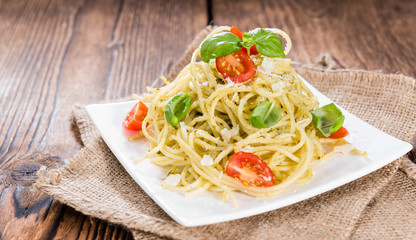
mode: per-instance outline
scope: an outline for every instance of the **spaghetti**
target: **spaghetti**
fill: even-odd
[[[232,191],[240,191],[255,197],[270,197],[278,194],[292,184],[305,182],[312,177],[312,166],[324,157],[324,150],[312,121],[311,112],[320,104],[290,65],[290,59],[265,57],[261,55],[251,56],[258,70],[250,81],[240,84],[233,83],[219,74],[213,60],[208,63],[197,60],[200,55],[200,47],[193,54],[191,61],[172,82],[164,81],[168,84],[161,88],[148,88],[149,93],[144,95],[143,101],[148,101],[148,113],[143,122],[143,134],[149,142],[151,148],[145,155],[153,163],[170,169],[167,175],[176,175],[175,184],[161,183],[165,188],[172,191],[193,194],[206,190],[223,193],[224,198],[228,197]],[[246,184],[224,173],[228,162],[233,154],[241,151],[253,153],[267,163],[274,175],[274,185],[270,187],[259,187]],[[281,118],[275,126],[268,128],[255,128],[249,123],[250,112],[263,101],[274,102],[281,110]],[[177,126],[172,126],[166,121],[164,112],[170,100],[179,93],[187,93],[193,102],[183,119]],[[287,34],[278,29],[267,29],[282,36],[286,40],[285,55],[290,51],[291,41]],[[207,38],[224,31],[229,31],[230,27],[220,27],[213,31]]]

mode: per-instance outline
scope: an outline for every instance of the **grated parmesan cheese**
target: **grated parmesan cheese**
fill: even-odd
[[[354,148],[355,147],[351,144],[343,144],[345,145],[335,146],[334,148],[334,152],[339,153],[347,154],[347,153],[351,152]]]
[[[261,65],[260,64],[260,69],[266,74],[271,74],[273,71],[275,67],[275,64],[272,58],[264,57],[264,58]]]
[[[279,81],[271,85],[273,92],[278,92],[283,91],[283,88],[289,85],[285,82],[283,81]]]
[[[201,165],[206,166],[210,166],[214,163],[213,158],[209,155],[204,155],[202,159],[201,160]]]
[[[224,142],[228,143],[230,141],[231,137],[232,137],[238,134],[239,132],[239,126],[237,125],[234,129],[234,126],[231,130],[225,129],[227,128],[222,129],[220,133],[221,133],[222,139],[223,137]]]
[[[164,181],[165,184],[172,186],[177,186],[179,182],[181,179],[181,175],[179,174],[172,174],[168,176],[167,177]]]

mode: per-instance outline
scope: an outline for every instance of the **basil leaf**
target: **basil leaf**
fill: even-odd
[[[279,57],[282,58],[286,57],[284,52],[282,48],[282,42],[280,38],[274,33],[268,30],[266,30],[261,28],[257,28],[249,32],[251,35],[258,52],[263,55],[268,57],[275,58]]]
[[[267,128],[272,127],[277,124],[277,123],[280,119],[280,108],[276,106],[275,107],[275,102],[264,101],[255,108],[251,113],[249,120],[249,121],[253,127],[258,128]]]
[[[165,110],[165,117],[168,123],[172,125],[173,126],[175,126],[183,119],[191,105],[191,98],[190,98],[188,93],[183,93],[175,96],[169,101]]]
[[[242,47],[242,41],[239,37],[232,33],[228,32],[223,32],[225,33],[220,33],[212,37],[207,39],[202,43],[201,48],[201,57],[202,61],[207,62],[211,59],[217,58],[223,56],[239,51]]]
[[[312,121],[316,128],[323,136],[327,137],[341,128],[344,122],[345,117],[343,115],[340,109],[336,107],[335,103],[331,103],[315,110],[311,112],[313,117]]]

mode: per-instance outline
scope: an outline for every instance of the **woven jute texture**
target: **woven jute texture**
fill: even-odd
[[[88,215],[122,225],[131,230],[135,239],[323,239],[416,239],[416,183],[411,177],[415,172],[414,164],[404,157],[371,174],[331,191],[293,205],[262,214],[229,222],[189,228],[181,226],[174,221],[150,199],[126,172],[103,141],[83,108],[77,107],[74,111],[74,118],[85,147],[64,166],[59,170],[40,171],[35,187],[81,212]],[[315,66],[303,66],[296,71],[322,92],[352,113],[376,127],[400,139],[410,142],[412,137],[416,132],[416,80],[402,75],[390,75],[377,72],[350,70],[324,70]],[[199,34],[171,72],[168,78],[173,79],[178,70],[188,63],[192,52],[210,31],[209,27]]]

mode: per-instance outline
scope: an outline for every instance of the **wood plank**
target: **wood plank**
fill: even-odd
[[[144,91],[146,86],[152,85],[153,82],[168,71],[173,62],[179,58],[183,53],[196,34],[206,26],[207,22],[206,6],[205,1],[180,1],[176,2],[160,0],[141,2],[131,0],[127,0],[123,9],[123,13],[120,18],[118,26],[115,30],[113,40],[111,46],[113,53],[112,65],[108,80],[106,92],[106,99],[110,100],[120,98]]]
[[[208,20],[205,1],[118,1],[114,0],[98,1],[54,1],[39,0],[33,1],[4,1],[0,2],[0,97],[0,222],[0,238],[9,239],[16,238],[52,239],[97,238],[121,239],[132,237],[123,228],[94,220],[37,192],[30,191],[30,185],[35,179],[36,172],[41,166],[56,167],[77,152],[81,146],[72,128],[70,111],[73,104],[84,104],[123,97],[136,92],[140,92],[171,65],[183,52],[197,32],[203,28]],[[312,62],[318,54],[328,52],[337,58],[342,66],[349,68],[382,69],[387,72],[399,71],[409,75],[416,75],[411,63],[415,62],[414,48],[416,8],[413,1],[373,1],[345,3],[341,1],[270,1],[264,0],[254,3],[247,1],[231,2],[214,0],[212,8],[215,24],[235,25],[245,30],[260,26],[275,26],[286,30],[294,39],[294,49],[290,56],[297,61]],[[231,15],[227,9],[234,9]]]
[[[416,71],[413,64],[416,60],[416,55],[414,50],[416,47],[414,26],[416,26],[416,2],[411,0],[387,1],[375,0],[365,1],[353,0],[355,1],[330,0],[310,1],[306,0],[294,1],[275,1],[269,0],[251,1],[247,0],[237,1],[229,1],[213,0],[213,13],[214,23],[220,25],[234,25],[244,30],[248,30],[258,27],[277,27],[287,32],[293,40],[293,50],[288,56],[297,61],[311,63],[319,54],[329,53],[337,59],[342,67],[349,68],[375,70],[381,70],[388,73],[400,72],[407,75],[416,76]]]
[[[71,107],[75,104],[86,104],[123,97],[140,91],[164,71],[167,71],[171,63],[179,57],[193,38],[207,24],[206,6],[204,0],[192,1],[120,1],[116,0],[66,1],[61,0],[11,1],[0,0],[0,53],[0,140],[0,238],[9,239],[83,239],[131,239],[131,234],[119,226],[109,225],[105,222],[91,219],[43,194],[29,189],[36,178],[36,172],[41,166],[58,167],[79,150],[81,145],[71,121]]]
[[[0,109],[8,115],[3,118],[2,132],[1,167],[3,177],[10,183],[8,187],[2,186],[3,198],[0,207],[0,231],[5,239],[26,239],[33,237],[40,239],[55,235],[61,219],[68,214],[74,219],[74,211],[58,203],[53,203],[51,198],[38,192],[30,192],[30,184],[35,180],[36,172],[42,165],[52,167],[60,164],[64,157],[70,157],[81,146],[75,139],[73,134],[67,126],[71,126],[70,115],[70,105],[65,109],[68,113],[63,115],[57,112],[61,99],[69,101],[74,99],[63,99],[60,94],[62,85],[62,70],[74,37],[79,35],[76,31],[76,23],[87,26],[82,23],[84,14],[81,10],[94,8],[83,1],[74,1],[69,3],[65,1],[50,1],[12,2],[2,2],[1,9],[1,17],[6,23],[0,31],[5,33],[0,40],[2,47],[12,45],[2,50],[0,76],[1,86],[7,86],[5,94],[7,101],[3,101]],[[64,137],[48,140],[47,135],[54,124],[61,127],[60,131],[66,130]],[[107,10],[113,11],[113,19],[103,19],[102,23],[111,24],[117,13],[117,1],[112,6],[106,1]],[[78,221],[71,221],[66,223],[70,229],[69,234],[80,230]],[[97,24],[97,31],[107,32],[101,24]],[[110,40],[112,24],[107,30]],[[93,31],[98,36],[89,40],[94,40],[103,36]],[[51,122],[55,116],[59,116],[57,121]],[[107,60],[111,57],[111,53],[107,53]],[[96,57],[106,58],[102,54]],[[62,149],[55,142],[61,143]],[[86,56],[80,54],[79,59]],[[101,52],[96,50],[96,55]],[[54,153],[49,149],[54,149]],[[46,149],[42,150],[43,145]]]

